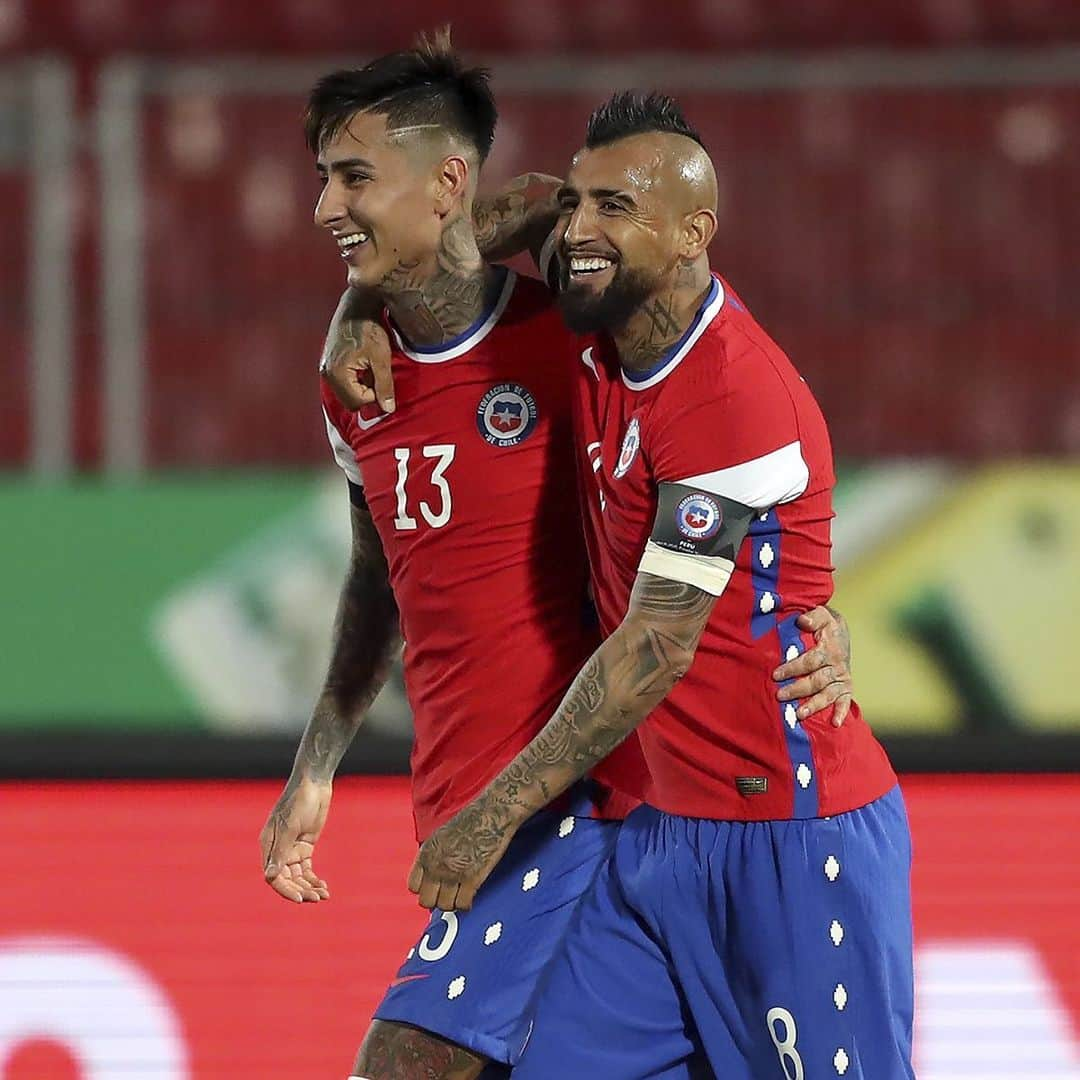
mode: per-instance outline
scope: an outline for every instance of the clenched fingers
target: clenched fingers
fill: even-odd
[[[395,401],[389,354],[381,355],[372,358],[371,368],[374,384],[374,395],[380,406],[387,414],[395,411],[396,405]]]

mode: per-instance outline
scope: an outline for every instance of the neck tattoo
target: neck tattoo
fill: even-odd
[[[698,261],[680,263],[673,287],[651,298],[635,311],[623,328],[614,335],[621,363],[628,370],[646,370],[653,366],[678,342],[692,322],[710,286],[710,276],[707,262]]]
[[[476,244],[471,223],[464,218],[458,218],[444,229],[434,262],[419,260],[411,264],[400,264],[385,276],[379,287],[394,320],[411,344],[421,346],[438,346],[459,335],[480,318],[497,281],[496,272],[482,262]]]

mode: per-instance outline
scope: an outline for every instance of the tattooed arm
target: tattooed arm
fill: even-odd
[[[556,194],[563,182],[558,178],[538,173],[527,173],[512,179],[506,186],[489,196],[478,196],[474,204],[473,219],[477,244],[482,255],[488,261],[503,260],[528,250],[538,260],[541,249],[555,225],[559,212]]]
[[[424,907],[470,908],[475,892],[494,868],[518,828],[531,816],[572,785],[615,748],[660,703],[692,663],[697,646],[717,597],[698,588],[646,573],[638,573],[628,612],[619,628],[601,644],[573,682],[556,713],[529,745],[490,783],[478,797],[423,843],[408,882]]]
[[[328,814],[334,773],[368,709],[387,678],[391,659],[398,645],[398,613],[389,582],[386,560],[368,509],[352,505],[352,553],[337,612],[332,655],[324,685],[299,745],[291,775],[260,836],[266,881],[282,896],[294,901],[327,899],[329,894],[325,882],[314,873],[310,857]]]
[[[376,403],[387,413],[395,411],[388,338],[379,320],[382,304],[372,291],[347,289],[341,298],[327,334],[319,369],[341,404],[352,411]],[[558,212],[555,194],[562,182],[557,178],[531,172],[515,178],[491,196],[478,196],[473,205],[473,224],[477,248],[487,261],[506,259],[528,249],[539,264],[541,249],[554,226]]]

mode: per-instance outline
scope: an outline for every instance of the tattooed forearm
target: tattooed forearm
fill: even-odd
[[[481,1073],[487,1060],[435,1034],[395,1022],[373,1020],[353,1068],[356,1075],[375,1080],[471,1080]]]
[[[693,587],[646,574],[639,574],[632,596],[630,611],[621,626],[602,643],[571,685],[554,717],[472,804],[432,838],[439,858],[465,872],[498,850],[508,833],[579,779],[607,755],[655,708],[689,667],[716,598]]]
[[[387,679],[392,658],[398,644],[398,613],[389,582],[386,560],[368,510],[352,507],[353,540],[350,561],[337,612],[332,653],[324,687],[300,742],[293,771],[293,779],[305,778],[324,782],[332,778],[366,711]]]
[[[498,261],[532,248],[538,249],[554,226],[558,215],[556,193],[562,182],[559,178],[537,173],[527,173],[512,180],[501,190],[490,196],[477,198],[474,204],[473,219],[477,246],[485,259]]]

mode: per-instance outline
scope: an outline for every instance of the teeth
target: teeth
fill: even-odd
[[[587,272],[605,269],[612,265],[612,260],[606,258],[593,256],[575,256],[571,258],[570,263],[572,272]]]
[[[344,250],[349,248],[368,239],[368,235],[365,231],[337,238],[337,243],[340,249]]]

